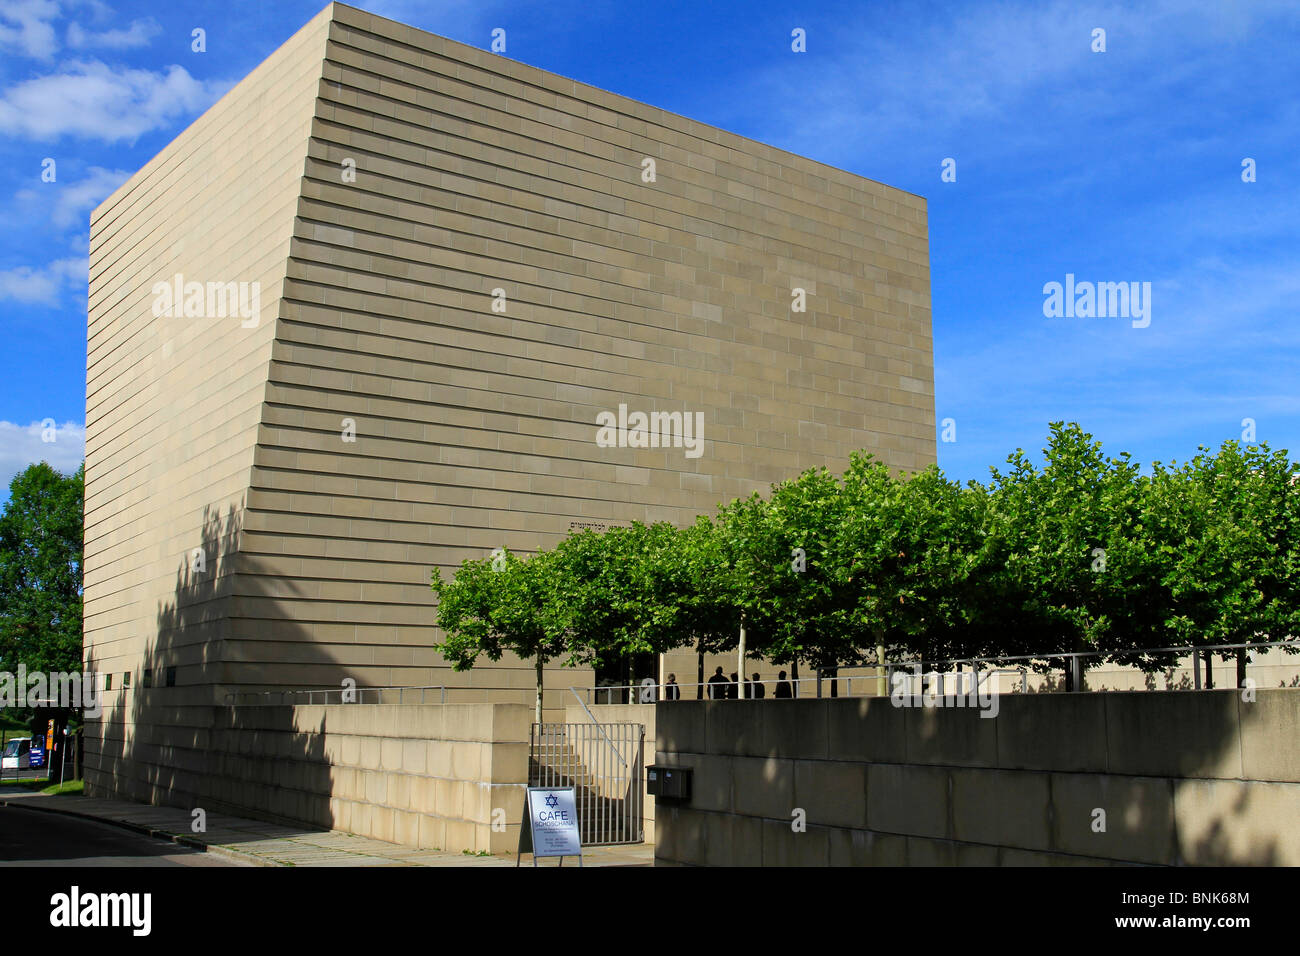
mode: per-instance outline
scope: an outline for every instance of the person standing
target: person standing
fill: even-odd
[[[754,672],[752,678],[750,696],[754,699],[763,699],[765,696],[765,688],[763,684],[760,680],[760,676],[758,672]]]
[[[663,699],[667,701],[676,700],[680,700],[680,689],[675,680],[675,674],[670,673],[666,684],[663,689]]]
[[[719,665],[716,669],[715,674],[708,679],[708,696],[710,700],[721,700],[726,698],[727,694],[727,686],[729,682],[723,674],[723,668]]]
[[[787,675],[785,670],[779,671],[778,680],[774,694],[774,698],[779,699],[793,699],[792,689],[790,684],[786,679]]]
[[[737,673],[733,672],[730,677],[729,685],[727,689],[727,698],[733,700],[739,698],[740,684]]]

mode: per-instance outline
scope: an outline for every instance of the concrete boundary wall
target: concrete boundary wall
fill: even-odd
[[[419,848],[502,852],[516,850],[528,770],[528,741],[532,709],[520,704],[346,705],[213,708],[208,751],[211,771],[191,783],[201,792],[154,788],[152,795],[157,802],[198,807],[295,825],[336,829]],[[117,781],[88,770],[87,795],[114,795]],[[504,810],[505,829],[493,830],[493,809]]]
[[[1300,731],[1300,690],[1260,690],[1252,703],[1235,691],[1107,693],[1002,696],[997,718],[982,718],[976,709],[914,709],[894,707],[888,698],[678,702],[657,704],[656,763],[693,768],[694,794],[684,804],[661,801],[656,809],[656,863],[702,865],[1097,865],[1129,863],[1167,865],[1300,865],[1300,756],[1294,744]],[[792,829],[796,808],[806,813],[806,832]],[[1094,828],[1105,811],[1105,832]]]

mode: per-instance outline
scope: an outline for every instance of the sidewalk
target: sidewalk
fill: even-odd
[[[406,847],[336,830],[320,831],[212,813],[207,816],[205,833],[190,832],[191,814],[183,809],[69,795],[54,796],[31,792],[0,793],[0,805],[76,815],[211,852],[238,864],[266,866],[515,866],[515,855],[480,857],[457,852]],[[583,866],[654,866],[653,844],[590,848],[584,851]],[[542,859],[537,866],[558,866],[556,859]],[[532,867],[532,855],[525,854],[521,865]],[[577,860],[565,859],[564,866],[576,866]]]

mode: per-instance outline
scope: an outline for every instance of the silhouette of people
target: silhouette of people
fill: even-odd
[[[760,680],[760,676],[758,672],[752,674],[752,680],[750,684],[750,696],[754,699],[763,699],[765,696],[765,688],[763,684]]]
[[[791,685],[786,679],[787,675],[786,671],[780,670],[778,677],[778,682],[775,689],[774,698],[785,699],[793,699],[793,695]]]
[[[670,673],[666,684],[663,689],[663,700],[680,700],[680,689],[675,680],[675,674]]]
[[[718,666],[713,676],[708,679],[708,696],[710,700],[721,700],[726,698],[728,689],[727,686],[730,683],[723,673],[723,668]]]
[[[737,673],[733,672],[730,677],[730,685],[727,690],[727,695],[729,699],[739,699],[740,684]]]

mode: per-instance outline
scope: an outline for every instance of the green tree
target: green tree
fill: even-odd
[[[568,635],[569,617],[562,603],[557,598],[554,552],[542,551],[524,560],[504,549],[491,557],[464,561],[450,580],[443,580],[440,568],[433,571],[432,588],[438,597],[437,624],[444,632],[445,642],[435,645],[458,672],[471,669],[481,654],[496,662],[508,651],[534,662],[536,678],[535,721],[542,722],[543,668],[548,661],[563,658],[569,666],[581,662],[582,654],[573,655]]]
[[[1282,451],[1270,452],[1267,446],[1240,447],[1237,442],[1226,442],[1213,457],[1203,445],[1198,455],[1182,467],[1155,465],[1145,515],[1150,551],[1158,565],[1157,577],[1163,590],[1159,603],[1166,645],[1208,645],[1285,639],[1300,631],[1300,582],[1297,578],[1297,544],[1300,540],[1300,490],[1294,484],[1299,467]],[[1237,657],[1238,684],[1245,678],[1246,649],[1223,655]]]
[[[979,656],[983,650],[978,624],[981,595],[979,572],[984,540],[981,530],[989,501],[980,486],[964,488],[946,479],[936,465],[894,483],[891,498],[896,516],[887,548],[882,550],[884,577],[888,584],[887,599],[877,605],[884,618],[880,623],[892,643],[907,647],[913,655],[925,661]]]
[[[769,498],[756,493],[721,508],[714,529],[713,547],[718,571],[709,585],[730,610],[718,619],[726,623],[730,634],[716,642],[724,650],[737,649],[743,625],[746,657],[765,657],[775,663],[791,663],[794,671],[801,659],[820,669],[852,660],[854,652],[848,636],[848,616],[843,597],[843,555],[836,550],[842,498],[839,482],[823,467],[773,486]]]
[[[578,662],[616,663],[633,655],[662,653],[689,642],[694,621],[690,609],[697,602],[689,567],[681,558],[688,536],[664,521],[647,525],[636,522],[629,527],[614,527],[603,533],[588,531],[569,536],[557,546],[553,566],[557,599],[566,610],[571,653]]]
[[[991,539],[984,552],[984,565],[993,585],[988,591],[1002,606],[986,606],[986,624],[1002,633],[1001,645],[1007,653],[1076,652],[1104,649],[1118,651],[1149,638],[1153,631],[1149,607],[1133,593],[1149,576],[1141,526],[1143,483],[1127,452],[1114,459],[1103,454],[1101,445],[1076,424],[1053,423],[1043,470],[1039,472],[1020,449],[1008,458],[1009,469],[1005,474],[993,468],[988,529]],[[1042,661],[1039,668],[1066,666],[1066,688],[1077,690],[1066,658]]]
[[[681,586],[685,593],[679,595],[679,620],[688,643],[694,642],[697,652],[697,698],[704,697],[704,658],[706,654],[722,653],[737,647],[741,624],[744,619],[744,586],[736,568],[734,555],[726,540],[727,531],[720,517],[716,520],[701,515],[693,525],[678,530],[677,567],[683,578]]]
[[[859,663],[859,623],[855,617],[853,554],[844,545],[848,500],[841,482],[823,468],[811,470],[775,487],[755,538],[753,579],[756,586],[755,618],[763,625],[762,634],[767,655],[776,662],[805,660],[816,670],[834,672],[839,665]]]
[[[82,668],[82,589],[84,486],[84,462],[74,475],[63,475],[43,461],[28,467],[11,481],[9,499],[0,518],[0,668],[14,673],[21,662],[29,672],[80,672]],[[72,711],[60,707],[39,712],[25,707],[21,717],[32,722],[34,733],[48,719],[54,719],[58,736]]]

